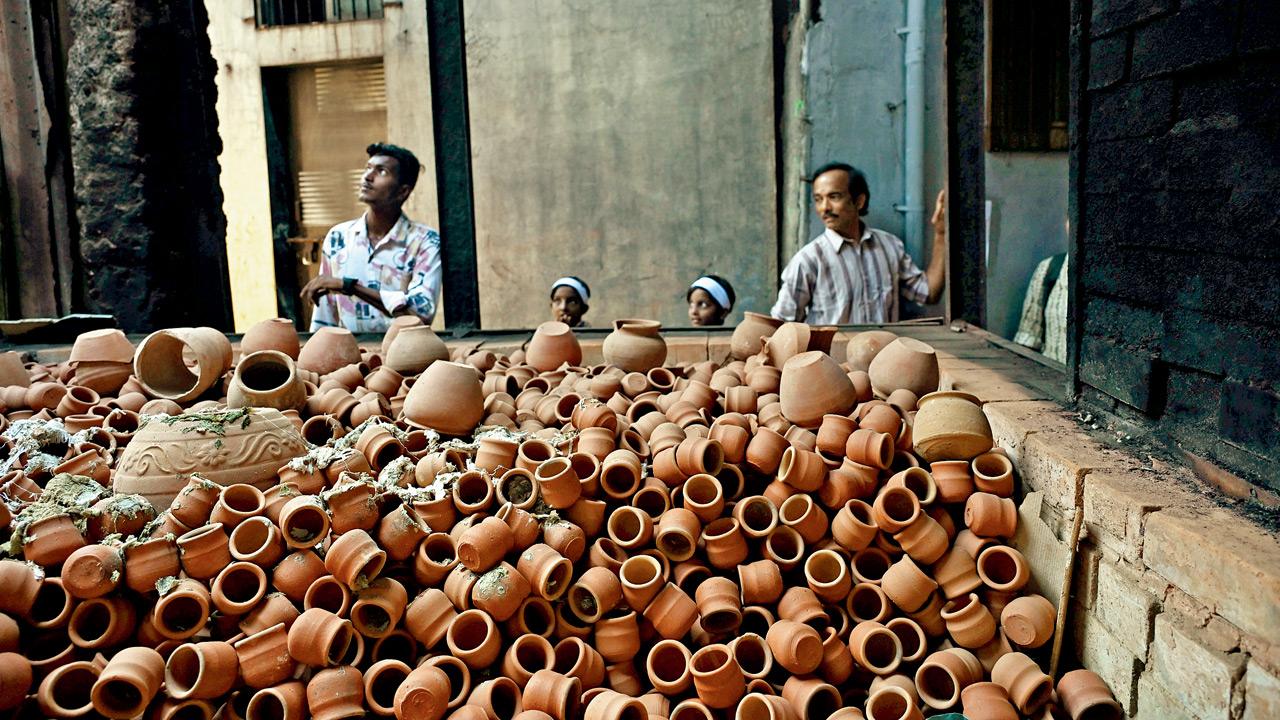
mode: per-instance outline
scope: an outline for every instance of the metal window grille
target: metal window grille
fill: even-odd
[[[256,0],[256,19],[258,27],[265,27],[330,22],[340,22],[383,18],[383,0]]]

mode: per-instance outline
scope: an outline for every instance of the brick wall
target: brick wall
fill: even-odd
[[[1086,402],[1149,423],[1190,451],[1212,459],[1257,482],[1280,490],[1280,476],[1270,470],[1280,458],[1280,217],[1276,210],[1280,187],[1280,3],[1274,0],[1096,0],[1086,1],[1079,49],[1084,80],[1078,160],[1082,324],[1079,369]]]

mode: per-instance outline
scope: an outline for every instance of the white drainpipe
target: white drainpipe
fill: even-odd
[[[924,263],[923,253],[924,175],[924,125],[925,103],[924,63],[925,55],[925,0],[907,0],[907,25],[898,32],[905,36],[904,57],[905,72],[904,171],[904,203],[895,208],[904,213],[905,246],[920,265]]]

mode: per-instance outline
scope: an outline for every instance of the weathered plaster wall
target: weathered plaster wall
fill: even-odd
[[[740,309],[765,309],[771,303],[777,276],[772,27],[770,3],[669,0],[640,3],[531,3],[515,0],[476,0],[465,3],[482,321],[485,327],[530,327],[549,318],[546,299],[551,281],[565,273],[586,278],[594,293],[587,321],[602,326],[619,317],[644,316],[679,325],[688,324],[683,290],[702,272],[717,272],[735,284]]]
[[[205,33],[207,21],[202,5],[194,0],[119,3],[108,0],[70,0],[70,20],[74,39],[69,52],[67,83],[71,115],[76,198],[86,285],[85,304],[92,311],[114,313],[125,331],[140,332],[164,326],[210,325],[229,329],[231,301],[227,285],[224,227],[217,156],[221,149],[217,119],[212,106],[214,70]]]
[[[218,63],[218,111],[226,153],[219,158],[223,165],[222,181],[228,225],[227,244],[235,306],[235,325],[238,330],[277,314],[274,275],[261,68],[383,58],[387,96],[387,138],[368,138],[368,142],[385,139],[412,149],[425,168],[405,209],[411,217],[435,226],[437,222],[427,45],[425,0],[412,0],[384,5],[384,19],[262,28],[255,26],[253,0],[205,0],[211,12],[210,40]]]

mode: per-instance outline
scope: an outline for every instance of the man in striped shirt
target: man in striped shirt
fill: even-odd
[[[933,218],[934,240],[928,269],[922,271],[906,252],[902,240],[888,232],[867,227],[859,217],[866,214],[870,191],[864,175],[851,165],[836,162],[825,165],[815,172],[813,182],[815,208],[827,230],[806,245],[790,260],[782,274],[782,286],[770,314],[775,318],[818,325],[881,323],[899,320],[899,295],[919,303],[934,303],[940,295],[945,282],[944,259],[946,255],[945,224],[943,220],[944,196],[940,194]]]

